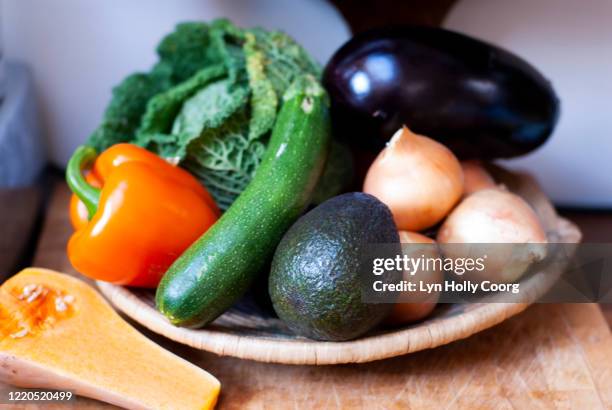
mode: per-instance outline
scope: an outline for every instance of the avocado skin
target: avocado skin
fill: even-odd
[[[363,193],[348,193],[330,199],[301,217],[286,233],[277,248],[272,263],[269,281],[269,291],[276,313],[295,333],[312,339],[334,341],[340,341],[354,339],[376,326],[390,311],[392,304],[370,304],[361,302],[360,261],[365,251],[375,243],[397,243],[399,251],[399,239],[395,223],[388,207],[371,195]]]

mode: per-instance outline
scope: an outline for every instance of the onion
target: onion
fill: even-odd
[[[389,207],[399,230],[419,231],[434,225],[444,218],[463,195],[463,174],[459,161],[446,147],[430,138],[412,133],[406,126],[398,130],[369,168],[364,184],[364,192],[374,195]]]
[[[464,177],[464,196],[465,196],[483,189],[494,188],[496,185],[494,180],[491,176],[481,164],[480,161],[474,160],[467,161],[462,161],[461,165]]]
[[[495,188],[477,191],[466,198],[453,210],[439,230],[437,240],[445,257],[456,258],[477,258],[486,255],[484,272],[472,271],[466,279],[488,280],[503,283],[512,282],[520,278],[532,263],[542,260],[546,255],[546,234],[535,212],[522,198],[501,188]]]
[[[416,321],[422,319],[430,314],[435,307],[439,297],[439,292],[431,291],[433,292],[405,292],[399,299],[404,301],[394,305],[393,309],[385,321],[388,324],[402,324]],[[417,258],[422,255],[426,258],[435,258],[439,257],[439,253],[435,245],[435,241],[421,234],[404,231],[399,231],[400,242],[404,245],[402,247],[406,255]],[[404,272],[403,280],[409,281],[418,284],[420,281],[431,284],[436,283],[441,283],[443,278],[443,272],[435,270],[433,271],[420,271],[412,277],[408,272]],[[407,247],[406,244],[412,244]]]

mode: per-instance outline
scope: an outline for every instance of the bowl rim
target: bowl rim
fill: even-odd
[[[397,356],[439,346],[462,339],[489,328],[525,310],[530,304],[526,302],[482,303],[475,304],[461,313],[442,317],[433,316],[421,322],[383,333],[370,335],[354,340],[342,342],[315,341],[303,338],[276,338],[248,335],[239,335],[214,328],[192,329],[174,326],[149,303],[128,288],[103,282],[97,282],[98,287],[116,308],[135,321],[152,331],[182,344],[221,355],[270,363],[305,365],[317,365],[363,363]],[[551,242],[562,243],[579,243],[581,238],[580,230],[572,223],[558,215],[533,178],[525,174],[512,173],[496,167],[492,171],[512,190],[523,197],[537,213],[548,233]],[[521,280],[521,286],[539,297],[553,284],[541,279],[552,275],[539,275],[542,271]]]

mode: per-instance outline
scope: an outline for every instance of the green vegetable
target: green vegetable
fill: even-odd
[[[98,152],[102,152],[108,147],[117,143],[130,141],[137,129],[148,102],[152,97],[170,86],[170,71],[162,70],[163,66],[158,70],[148,74],[139,73],[130,75],[120,84],[113,89],[111,102],[106,109],[103,121],[89,138],[87,145],[93,146]]]
[[[211,82],[223,78],[226,72],[225,66],[220,65],[214,65],[205,68],[199,71],[188,80],[154,96],[148,102],[147,109],[142,118],[138,134],[152,136],[149,138],[154,138],[158,134],[162,135],[165,131],[171,127],[185,100],[196,93]],[[158,136],[159,144],[163,138]]]
[[[345,145],[333,140],[330,147],[330,151],[328,157],[323,173],[318,183],[312,198],[312,203],[316,205],[320,204],[326,200],[345,192],[349,189],[353,181],[354,175],[354,165],[351,151]]]
[[[366,303],[362,301],[362,281],[360,276],[363,271],[364,256],[371,252],[372,245],[378,243],[397,244],[397,252],[401,251],[397,230],[389,208],[374,197],[364,193],[348,193],[330,199],[301,217],[286,233],[276,248],[269,277],[269,291],[276,314],[297,334],[319,340],[341,341],[356,338],[380,323],[390,311],[394,304],[376,303]],[[386,282],[397,282],[401,277],[398,272],[388,272],[379,279]]]
[[[160,64],[165,65],[171,68],[171,78],[172,84],[176,84],[185,81],[201,69],[210,65],[216,64],[219,60],[218,53],[215,48],[211,48],[210,28],[205,24],[196,22],[179,23],[174,32],[166,36],[160,43],[157,48],[157,53],[160,59]]]
[[[330,138],[330,127],[327,95],[314,77],[306,76],[298,80],[287,92],[267,149],[253,180],[225,214],[172,265],[160,283],[156,296],[157,308],[175,324],[185,326],[202,326],[212,321],[232,305],[247,289],[255,277],[268,263],[277,244],[286,230],[298,217],[310,200],[311,195],[323,169]]]
[[[297,43],[283,33],[266,31],[262,29],[242,29],[221,18],[210,23],[183,23],[161,41],[157,49],[160,60],[149,73],[135,74],[125,79],[115,90],[102,122],[88,142],[100,151],[117,142],[133,142],[175,161],[195,175],[209,190],[222,210],[227,209],[250,182],[262,159],[282,102],[281,97],[296,78],[308,74],[319,78],[320,68]]]
[[[159,45],[157,50],[160,60],[149,73],[138,73],[128,76],[117,86],[113,89],[112,98],[105,112],[102,122],[90,137],[88,143],[101,152],[113,144],[121,142],[132,142],[148,103],[152,97],[185,80],[193,75],[202,68],[215,63],[219,58],[215,50],[211,47],[210,30],[206,23],[180,23],[174,32],[165,37]]]

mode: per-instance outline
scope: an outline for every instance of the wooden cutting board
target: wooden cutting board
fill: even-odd
[[[534,305],[525,312],[491,329],[450,345],[397,358],[360,365],[318,366],[291,366],[260,363],[218,356],[179,345],[139,328],[145,334],[162,345],[214,374],[222,383],[221,409],[256,409],[297,408],[318,409],[341,408],[393,409],[416,408],[562,408],[601,409],[612,408],[612,335],[599,307],[593,304]],[[65,244],[71,232],[66,209],[70,193],[59,183],[52,198],[35,260],[37,266],[73,273],[65,255]],[[101,403],[79,398],[76,407],[60,406],[28,406],[27,409],[50,408],[113,408]]]

